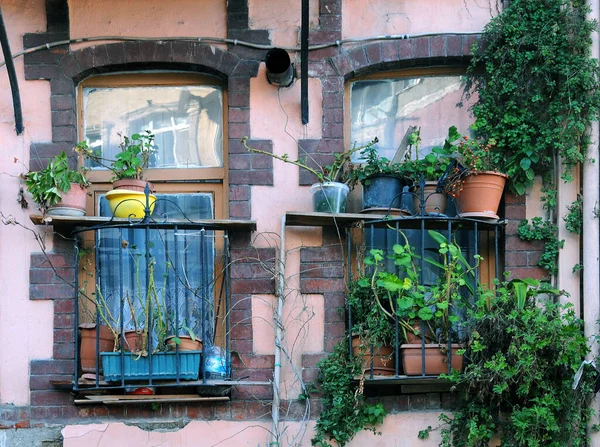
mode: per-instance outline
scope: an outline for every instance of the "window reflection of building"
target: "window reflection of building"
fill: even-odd
[[[222,139],[223,117],[221,88],[212,86],[153,86],[133,87],[83,87],[83,97],[85,112],[84,136],[92,150],[99,150],[106,159],[113,159],[119,150],[120,134],[129,135],[150,130],[155,136],[155,145],[157,149],[151,161],[150,168],[167,168],[172,167],[187,168],[223,166]]]

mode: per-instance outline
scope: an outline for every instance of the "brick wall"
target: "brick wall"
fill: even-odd
[[[266,51],[231,45],[225,50],[194,42],[124,42],[98,45],[75,51],[65,47],[36,52],[25,56],[25,79],[44,79],[50,82],[52,129],[51,141],[34,142],[31,146],[31,167],[35,170],[64,149],[68,154],[77,141],[75,85],[87,76],[115,71],[150,69],[172,69],[204,73],[226,80],[228,93],[229,213],[231,218],[248,219],[252,216],[251,203],[252,185],[273,185],[273,162],[271,158],[248,153],[239,141],[242,136],[252,136],[250,125],[250,78],[257,76],[259,64]],[[269,415],[271,387],[239,387],[234,389],[231,403],[161,405],[156,412],[148,407],[91,406],[76,407],[70,394],[52,387],[51,380],[69,380],[74,370],[74,254],[72,244],[55,239],[54,251],[47,256],[36,253],[31,256],[30,299],[54,301],[54,344],[52,359],[31,361],[31,407],[0,407],[0,425],[12,426],[53,422],[90,422],[104,420],[159,420],[167,416],[188,419],[264,420]],[[309,76],[320,79],[322,87],[322,139],[299,140],[299,153],[309,153],[318,163],[328,163],[336,152],[343,151],[344,83],[352,77],[376,71],[414,67],[465,65],[475,35],[452,35],[358,45],[350,49],[336,47],[310,52],[309,57]],[[247,377],[251,380],[264,381],[272,377],[274,357],[254,354],[252,348],[251,294],[274,294],[273,263],[274,249],[254,249],[248,235],[234,235],[232,243],[231,290],[231,338],[234,378]],[[323,230],[323,247],[302,248],[301,253],[301,293],[323,293],[325,305],[325,353],[303,355],[303,377],[308,382],[314,381],[318,372],[316,364],[343,337],[345,325],[339,310],[344,304],[344,245],[335,231]],[[540,272],[535,266],[540,246],[519,242],[515,235],[517,221],[525,215],[524,199],[507,195],[505,216],[510,219],[506,241],[506,267],[516,275],[536,276]],[[23,36],[25,48],[68,38],[69,30],[67,0],[48,0],[48,32]],[[248,0],[228,0],[227,5],[228,38],[270,44],[268,30],[249,30]],[[341,38],[343,0],[321,0],[318,27],[310,31],[310,44],[331,42]],[[446,408],[448,398],[439,393],[384,398],[384,405],[391,411]],[[297,402],[283,402],[285,417],[293,421],[302,418],[303,406]],[[272,152],[272,141],[250,140],[249,146]],[[309,173],[301,170],[299,184],[306,185],[315,182]],[[319,401],[313,400],[313,417],[319,413]]]

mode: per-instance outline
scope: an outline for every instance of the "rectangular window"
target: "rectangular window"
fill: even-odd
[[[468,109],[473,100],[464,103],[463,107],[456,107],[462,100],[464,81],[460,74],[421,75],[413,75],[409,73],[402,77],[374,78],[360,79],[350,83],[350,143],[365,144],[376,137],[380,140],[377,146],[380,154],[391,160],[410,127],[421,128],[421,136],[422,140],[419,152],[423,155],[427,154],[433,146],[442,145],[450,127],[455,125],[462,133],[467,133],[469,125],[475,120]]]
[[[101,76],[84,80],[78,88],[79,137],[110,163],[119,151],[120,136],[149,131],[154,135],[155,150],[143,178],[154,184],[156,201],[149,225],[121,225],[117,228],[99,228],[81,233],[82,241],[79,280],[87,297],[80,300],[80,321],[109,326],[116,347],[125,343],[125,348],[145,358],[148,353],[167,356],[166,336],[193,335],[202,340],[204,353],[211,353],[218,358],[228,358],[226,279],[223,273],[226,265],[226,233],[190,223],[228,218],[227,181],[227,153],[224,136],[227,132],[227,95],[221,81],[203,76],[180,73],[147,73]],[[113,217],[105,195],[111,188],[112,172],[100,166],[91,166],[92,194],[88,204],[88,215]],[[213,373],[222,378],[222,371],[203,363],[212,361],[208,354],[202,358],[199,379],[211,378]],[[132,347],[125,336],[135,331],[145,334],[145,346]],[[178,369],[173,378],[186,378],[183,368],[189,356],[183,356],[174,364]],[[130,381],[119,369],[116,380]],[[127,364],[139,367],[127,353]],[[102,369],[99,356],[95,371]],[[122,358],[115,363],[120,369]]]

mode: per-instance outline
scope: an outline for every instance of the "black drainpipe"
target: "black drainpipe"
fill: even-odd
[[[301,106],[302,124],[304,125],[308,124],[309,120],[308,88],[308,56],[309,34],[309,0],[302,0],[301,34]]]
[[[15,120],[15,127],[17,135],[23,134],[24,129],[20,93],[13,59],[3,18],[1,8],[0,9],[0,44],[3,53],[10,84],[13,101],[14,114]]]

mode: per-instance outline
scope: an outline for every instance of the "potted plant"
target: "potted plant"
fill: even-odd
[[[352,338],[353,358],[360,358],[363,371],[370,371],[372,366],[374,375],[395,375],[394,360],[394,349],[395,333],[389,310],[385,311],[375,303],[375,297],[372,291],[370,277],[363,277],[349,285],[349,291],[347,295],[347,303],[351,311],[352,321],[351,334]]]
[[[348,183],[350,182],[349,171],[344,169],[351,169],[351,158],[353,153],[369,148],[378,142],[377,137],[366,145],[357,147],[356,144],[351,150],[334,154],[334,160],[331,164],[314,168],[310,167],[307,160],[298,159],[293,161],[287,154],[281,156],[268,152],[254,148],[249,147],[247,144],[248,137],[244,137],[241,141],[246,149],[251,152],[269,156],[278,160],[295,165],[306,170],[314,175],[318,181],[310,187],[310,191],[313,196],[313,210],[316,212],[337,213],[341,213],[345,212],[347,195],[350,189]]]
[[[177,335],[170,335],[165,339],[169,350],[173,351],[177,350],[184,351],[198,351],[202,350],[203,344],[202,340],[198,338],[192,329],[184,322],[175,331]]]
[[[105,379],[111,381],[123,379],[129,381],[149,378],[151,369],[153,379],[172,379],[177,378],[194,380],[198,378],[200,362],[200,351],[169,352],[167,341],[168,327],[170,317],[167,304],[167,275],[165,274],[163,282],[157,284],[155,277],[156,267],[156,259],[151,259],[147,266],[149,282],[147,288],[142,288],[140,277],[141,256],[134,254],[136,270],[136,285],[137,293],[127,294],[124,299],[123,310],[127,307],[129,311],[128,320],[124,326],[130,327],[130,332],[125,332],[123,336],[125,340],[123,352],[105,352],[101,353]],[[171,268],[167,262],[165,269]]]
[[[446,209],[446,196],[439,185],[439,181],[446,171],[452,159],[453,146],[447,138],[443,146],[437,146],[432,148],[430,153],[423,156],[419,153],[420,135],[420,129],[418,129],[409,136],[409,149],[407,153],[406,159],[401,166],[401,172],[410,182],[413,194],[413,201],[415,214],[444,214]],[[414,159],[412,151],[413,147],[415,150]],[[422,211],[421,203],[425,204]]]
[[[475,265],[471,265],[465,258],[456,242],[450,242],[440,233],[429,229],[429,234],[438,245],[439,260],[426,258],[425,261],[439,268],[441,273],[437,282],[429,287],[419,283],[421,270],[415,262],[416,257],[403,232],[404,244],[394,244],[392,257],[396,272],[387,272],[383,267],[383,252],[379,250],[371,250],[371,259],[366,259],[365,264],[374,265],[371,287],[376,296],[378,307],[391,309],[390,316],[396,315],[407,343],[400,346],[400,353],[402,360],[404,373],[408,375],[437,375],[448,372],[448,357],[451,357],[451,369],[462,369],[462,356],[459,352],[461,345],[457,343],[461,321],[457,314],[465,305],[464,293],[471,297],[473,293],[473,279],[475,270],[479,264],[479,256],[475,261]],[[378,289],[384,291],[383,295],[377,292]],[[452,353],[448,353],[449,342]],[[423,352],[426,357],[422,363]]]
[[[90,149],[85,141],[80,142],[74,149],[79,153],[94,163],[110,170],[113,174],[111,181],[113,185],[113,190],[108,192],[106,196],[114,216],[126,218],[130,217],[139,218],[145,217],[147,212],[152,213],[156,198],[152,193],[154,189],[152,184],[143,179],[144,171],[148,168],[150,160],[154,152],[154,135],[148,130],[144,133],[135,133],[130,137],[120,134],[121,141],[119,145],[120,151],[116,155],[114,160],[107,160],[98,153]],[[146,185],[150,193],[146,196]]]
[[[382,211],[380,210],[402,209],[402,195],[404,186],[407,184],[406,178],[402,175],[402,165],[399,163],[392,163],[389,159],[379,156],[375,143],[379,140],[376,138],[359,152],[365,163],[353,164],[350,169],[348,175],[349,180],[348,183],[352,187],[359,183],[363,186],[362,197],[362,204],[363,210]]]
[[[89,183],[86,177],[87,169],[83,168],[71,169],[66,155],[64,151],[59,155],[55,156],[46,167],[39,171],[31,171],[22,175],[27,189],[32,195],[42,213],[51,215],[81,216],[85,215],[86,202]]]
[[[444,182],[445,191],[456,200],[459,216],[464,217],[477,217],[498,219],[497,212],[508,176],[499,171],[499,155],[492,150],[496,143],[494,139],[485,140],[478,138],[471,139],[468,135],[461,136],[453,126],[449,129],[449,140],[452,141],[457,155],[457,160],[450,167]],[[470,127],[475,131],[479,128],[475,124]]]

